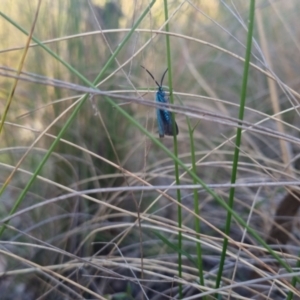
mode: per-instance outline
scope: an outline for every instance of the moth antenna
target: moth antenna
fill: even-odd
[[[168,67],[163,74],[162,77],[161,81],[161,85],[159,86],[162,86],[164,78],[168,70]]]
[[[159,84],[151,73],[151,72],[141,65],[141,66],[151,77],[157,85],[159,87],[161,87],[161,85]]]

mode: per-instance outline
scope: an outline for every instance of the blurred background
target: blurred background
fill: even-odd
[[[177,211],[175,189],[166,192],[129,190],[132,186],[174,184],[174,162],[155,144],[101,96],[94,95],[83,105],[26,194],[18,210],[29,209],[11,219],[1,238],[0,259],[0,292],[5,299],[96,299],[93,293],[106,299],[169,299],[178,293],[172,279],[177,276],[177,253],[152,232],[161,228],[169,241],[176,241]],[[191,147],[187,118],[195,128],[193,136],[198,176],[207,184],[230,184],[236,125],[221,122],[220,116],[238,119],[247,32],[249,1],[223,1],[219,0],[185,1],[168,1],[171,51],[173,93],[175,104],[182,105],[182,113],[177,113],[179,158],[189,167],[191,163]],[[254,35],[246,101],[245,121],[262,126],[256,131],[248,130],[243,134],[238,175],[234,210],[266,239],[271,228],[273,216],[286,191],[283,186],[247,186],[249,182],[298,180],[299,128],[299,57],[299,0],[260,0],[256,3]],[[148,6],[150,1],[42,0],[33,35],[92,83],[118,46]],[[84,94],[77,91],[33,82],[18,81],[1,134],[0,145],[0,181],[2,186],[22,158],[21,163],[1,195],[0,217],[3,222],[53,142],[74,110],[71,106]],[[162,1],[157,1],[102,76],[98,87],[103,91],[141,99],[141,103],[130,103],[114,98],[115,104],[120,106],[144,127],[158,137],[155,108],[142,105],[142,100],[153,100],[156,85],[140,65],[146,66],[159,83],[167,65],[166,41],[164,31],[164,6]],[[14,80],[6,76],[8,68],[18,70],[28,36],[19,30],[17,26],[29,32],[37,11],[38,1],[2,0],[0,24],[0,111],[2,117]],[[209,283],[218,265],[222,240],[218,229],[223,230],[227,212],[206,192],[198,190],[203,243],[203,261]],[[32,41],[21,71],[80,85],[87,86],[77,75]],[[225,277],[241,282],[251,269],[241,266],[232,278],[234,260],[229,257]],[[289,251],[293,254],[299,253],[299,222],[295,219]],[[193,237],[194,216],[183,208],[183,223],[187,236]],[[189,260],[185,258],[184,280],[196,283],[197,272]],[[193,211],[192,190],[182,189],[181,193],[182,205]],[[233,221],[230,235],[234,241],[241,241],[243,229]],[[196,243],[186,237],[184,244],[185,251],[194,256]],[[217,194],[227,202],[229,187],[214,188]],[[159,140],[173,152],[173,138],[167,137]],[[191,178],[180,169],[182,185],[192,183]],[[186,285],[185,298],[197,293],[197,289]],[[196,108],[193,116],[186,115],[185,108]],[[230,244],[229,251],[237,255],[237,246]],[[234,293],[248,297],[249,291],[243,290]],[[255,244],[247,233],[244,243]],[[136,278],[142,278],[141,267],[145,282],[136,283]],[[245,260],[251,261],[247,253],[243,253]],[[163,83],[168,87],[168,73]],[[262,128],[276,132],[273,136]],[[90,193],[75,192],[98,189]],[[204,116],[207,111],[215,115]],[[137,222],[140,213],[142,222]],[[103,188],[111,188],[107,193]]]

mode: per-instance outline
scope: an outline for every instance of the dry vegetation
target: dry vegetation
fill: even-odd
[[[0,285],[1,299],[127,299],[216,299],[215,289],[225,235],[224,230],[228,212],[222,203],[228,203],[233,166],[243,76],[250,0],[168,1],[171,53],[167,52],[163,1],[157,1],[124,45],[123,41],[151,2],[147,0],[129,1],[51,0],[38,1],[2,0],[0,26],[0,112],[5,121],[1,134],[0,161],[1,200]],[[300,113],[299,109],[300,37],[299,15],[300,3],[296,0],[256,0],[256,6],[251,61],[247,89],[247,95],[233,209],[237,216],[231,218],[228,242],[218,297],[222,299],[281,299],[300,297],[298,266],[300,248],[298,215],[299,135]],[[196,163],[194,172],[211,190],[201,187],[181,165],[178,171],[181,186],[179,195],[175,187],[175,162],[154,139],[158,137],[153,101],[155,84],[140,65],[146,66],[159,81],[168,64],[171,58],[171,78],[168,73],[163,84],[168,85],[172,79],[175,117],[180,131],[176,142],[169,136],[159,141],[172,152],[177,146],[179,158],[186,168],[193,169],[193,155]],[[96,83],[100,90],[116,95],[110,102],[103,95],[85,94],[88,80]],[[120,107],[154,136],[147,135],[121,113]],[[50,50],[43,49],[19,29],[29,32]],[[121,48],[114,60],[108,60],[120,44]],[[194,229],[197,217],[200,221],[200,234]],[[14,80],[17,70],[21,71],[22,80]],[[182,222],[180,226],[178,211],[180,206]],[[181,235],[182,250],[177,243]],[[25,53],[27,40],[31,44]],[[241,218],[248,226],[240,222],[237,217]],[[7,101],[11,101],[6,114]],[[83,103],[75,115],[79,103]],[[196,182],[197,188],[190,186]]]

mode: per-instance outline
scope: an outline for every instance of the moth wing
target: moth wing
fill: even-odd
[[[168,123],[164,123],[164,127],[165,135],[174,136],[174,134],[172,120]],[[178,127],[176,121],[175,122],[175,134],[178,135]]]
[[[160,138],[164,137],[165,131],[164,122],[161,111],[162,110],[158,109],[156,111],[157,116],[157,120],[158,128],[159,136]]]

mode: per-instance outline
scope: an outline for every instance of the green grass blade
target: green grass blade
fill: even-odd
[[[250,63],[252,43],[253,29],[254,25],[255,5],[255,0],[251,0],[250,4],[249,13],[249,21],[245,59],[243,76],[241,93],[239,115],[239,120],[243,120],[244,116],[245,104],[246,100],[248,79]],[[233,185],[236,181],[238,165],[239,157],[239,151],[241,143],[242,129],[237,127],[237,131],[235,145],[236,145],[234,153],[232,171],[231,182]],[[219,288],[220,286],[226,255],[228,243],[228,239],[224,238],[223,246],[218,273],[217,275],[215,288]],[[227,215],[225,229],[225,234],[228,235],[230,231],[232,215],[231,211],[227,211]],[[229,201],[228,205],[232,210],[234,203],[235,187],[230,187]]]
[[[172,65],[171,52],[170,39],[168,33],[166,36],[167,62],[168,62],[168,70],[169,70],[168,74],[169,84],[170,97],[170,101],[173,105],[174,101],[172,90],[173,92],[172,75]],[[168,13],[168,1],[164,0],[164,5],[165,21],[167,22],[165,27],[167,32],[169,32]],[[179,185],[180,183],[179,168],[178,163],[174,160],[175,178],[176,184]],[[181,251],[178,251],[178,275],[181,279],[182,275],[182,262]],[[179,204],[177,208],[178,222],[178,228],[182,228],[182,209]],[[178,145],[177,138],[176,134],[173,136],[174,154],[178,158]],[[182,248],[182,233],[179,229],[178,236],[178,248],[181,250]],[[178,188],[176,192],[177,198],[178,203],[181,203],[181,192]],[[176,132],[175,117],[173,112],[172,114],[173,132]],[[179,284],[179,296],[181,299],[183,295],[182,292],[182,286],[183,285]]]

